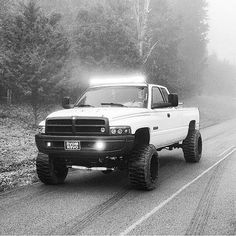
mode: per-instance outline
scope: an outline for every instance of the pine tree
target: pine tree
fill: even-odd
[[[3,98],[4,97],[5,99],[6,94],[11,94],[11,92],[7,86],[4,82],[4,72],[2,67],[1,66],[2,62],[3,64],[3,57],[5,49],[4,50],[3,44],[4,46],[4,41],[2,36],[3,32],[2,26],[4,21],[7,20],[8,17],[10,17],[13,11],[13,7],[14,3],[9,0],[0,0],[0,102]]]
[[[179,36],[180,31],[180,23],[171,10],[169,6],[165,0],[152,0],[150,3],[150,11],[148,19],[148,27],[147,34],[146,38],[148,39],[149,49],[150,52],[145,63],[145,70],[149,77],[150,81],[169,87],[172,90],[178,92],[180,87],[179,80],[179,68],[178,47],[181,40]]]
[[[181,41],[179,48],[179,57],[181,61],[181,68],[182,84],[183,92],[188,90],[188,93],[200,92],[201,90],[204,69],[206,68],[207,56],[207,49],[206,51],[208,26],[207,21],[207,4],[205,0],[169,0],[173,9],[173,13],[178,17],[181,22],[181,29],[180,33]]]
[[[40,103],[44,100],[45,96],[48,100],[51,97],[55,96],[55,86],[61,78],[58,75],[68,57],[69,47],[68,41],[58,23],[60,18],[58,15],[45,16],[34,1],[30,1],[26,4],[22,4],[17,14],[5,20],[2,25],[2,40],[4,43],[4,55],[2,56],[0,61],[6,83],[13,89],[28,97],[34,113],[35,123],[37,122],[37,115]]]
[[[103,70],[122,69],[135,69],[139,64],[139,54],[131,31],[128,13],[126,12],[130,12],[123,1],[110,1],[98,2],[91,6],[87,6],[80,9],[77,19],[77,28],[74,36],[76,45],[75,48],[76,55],[79,57],[82,64],[94,69],[99,68]]]

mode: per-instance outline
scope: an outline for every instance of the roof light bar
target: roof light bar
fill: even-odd
[[[90,80],[90,85],[97,85],[114,84],[120,84],[120,83],[124,84],[129,83],[145,83],[146,81],[146,79],[144,75],[131,75],[133,76],[127,75],[129,76],[115,76],[95,77]]]

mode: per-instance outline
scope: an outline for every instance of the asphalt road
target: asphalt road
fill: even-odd
[[[0,234],[103,234],[136,234],[176,234],[180,235],[209,234],[236,234],[236,120],[232,120],[202,130],[203,142],[204,147],[201,162],[196,164],[186,164],[181,150],[169,151],[163,151],[159,153],[161,163],[158,186],[154,191],[144,192],[131,189],[127,181],[127,174],[123,172],[115,172],[109,175],[105,175],[99,172],[81,172],[75,171],[70,173],[64,185],[60,186],[46,186],[40,183],[1,194],[0,199]]]

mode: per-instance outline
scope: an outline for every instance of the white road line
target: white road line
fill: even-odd
[[[218,157],[222,156],[223,155],[233,148],[235,147],[233,146],[230,147],[218,155]]]
[[[229,156],[236,151],[236,150],[235,146],[234,149],[213,165],[207,169],[202,173],[194,179],[185,185],[176,192],[171,196],[161,203],[148,213],[142,217],[121,233],[120,235],[127,235],[139,225],[149,218],[150,217],[167,204],[183,191],[191,185],[216,166],[223,161]],[[227,150],[229,150],[228,148]]]

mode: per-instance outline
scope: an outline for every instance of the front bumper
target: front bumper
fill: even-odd
[[[65,157],[86,158],[115,157],[126,155],[132,150],[134,143],[134,135],[118,136],[57,136],[37,134],[35,137],[36,144],[39,152],[47,154],[51,154],[57,156]],[[71,151],[65,150],[64,145],[64,141],[68,141],[66,140],[71,140],[80,141],[81,146],[81,150]],[[98,151],[95,147],[95,142],[100,141],[104,142],[105,146],[104,150]],[[47,147],[47,142],[51,142],[51,147]]]

